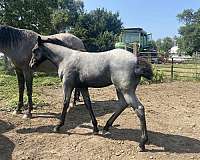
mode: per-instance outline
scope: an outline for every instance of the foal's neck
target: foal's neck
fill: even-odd
[[[48,59],[58,67],[60,66],[60,65],[63,61],[65,57],[70,57],[71,53],[69,52],[65,52],[68,51],[65,47],[60,46],[48,43],[46,43],[45,46],[47,52],[46,57]]]

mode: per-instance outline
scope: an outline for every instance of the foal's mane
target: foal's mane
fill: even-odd
[[[38,34],[30,30],[20,29],[9,26],[4,25],[0,25],[0,47],[5,47],[7,48],[11,47],[15,47],[19,45],[22,41],[27,39],[33,36],[33,35],[35,36]]]

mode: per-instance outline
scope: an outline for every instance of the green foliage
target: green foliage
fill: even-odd
[[[7,107],[16,107],[18,102],[18,87],[17,80],[15,75],[8,75],[4,69],[3,64],[3,60],[0,60],[0,104],[2,100],[3,101],[4,101]],[[40,75],[42,74],[38,74],[34,77],[33,86],[33,102],[41,105],[47,103],[41,97],[42,92],[37,88],[40,88],[46,86],[60,86],[61,84],[61,82],[59,78],[56,77],[58,76],[47,76],[46,74]],[[27,97],[25,93],[24,98],[25,103],[27,103]]]
[[[153,77],[152,82],[158,83],[162,83],[164,80],[164,72],[160,70],[158,70],[155,66],[153,69]]]
[[[181,13],[177,15],[177,17],[179,21],[184,23],[185,24],[191,24],[194,20],[195,19],[194,14],[194,10],[192,9],[187,9],[185,10]]]
[[[155,83],[163,83],[166,77],[165,76],[164,72],[161,70],[159,70],[155,65],[153,68],[153,76],[152,80],[147,80],[147,79],[142,77],[141,80],[140,84],[144,84]]]
[[[68,28],[74,25],[78,16],[83,9],[83,3],[82,1],[70,0],[53,0],[49,1],[45,0],[0,0],[0,23],[9,25],[20,28],[29,29],[36,31],[36,32],[44,34],[57,33],[64,30],[68,27]]]
[[[51,20],[49,15],[50,15],[52,11],[51,10],[50,5],[51,7],[51,1],[41,0],[36,0],[38,1],[32,0],[14,0],[16,1],[10,0],[0,0],[0,4],[1,8],[0,13],[2,15],[0,20],[1,24],[5,24],[18,27],[21,28],[25,28],[33,30],[37,32],[46,33],[48,33],[50,29],[51,24],[50,26],[49,24]]]
[[[188,10],[185,10],[181,13],[177,15],[177,18],[180,19],[178,20],[184,24],[184,25],[179,28],[179,33],[181,36],[178,41],[179,48],[184,51],[191,55],[195,52],[198,51],[200,51],[200,14],[200,9],[199,9],[196,11],[195,11],[191,9],[186,9]]]
[[[70,31],[74,34],[79,37],[83,40],[87,50],[90,51],[103,51],[111,49],[113,49],[116,38],[116,37],[121,31],[122,23],[120,19],[119,20],[119,15],[118,13],[114,13],[107,11],[108,10],[98,8],[98,9],[91,11],[91,12],[80,15],[76,23],[74,28]]]
[[[158,39],[156,42],[156,44],[158,52],[163,53],[164,53],[168,54],[170,49],[172,48],[174,44],[174,40],[173,39],[169,37],[166,37],[162,39]]]
[[[51,15],[51,22],[53,26],[52,31],[52,33],[64,32],[64,31],[68,30],[72,27],[74,27],[77,21],[78,17],[82,14],[83,14],[83,10],[84,6],[83,1],[79,0],[54,0],[58,3],[56,3],[56,8],[55,6],[53,12]]]

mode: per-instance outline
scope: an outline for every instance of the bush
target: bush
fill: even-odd
[[[157,83],[161,83],[165,80],[164,79],[165,76],[163,71],[157,69],[157,67],[154,67],[153,70],[153,76],[152,80],[148,80],[142,77],[141,80],[140,84],[144,84]]]
[[[164,80],[164,72],[160,70],[158,70],[155,66],[153,69],[153,77],[152,82],[155,83],[162,83]]]

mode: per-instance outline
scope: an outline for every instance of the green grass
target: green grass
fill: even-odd
[[[17,106],[18,98],[18,86],[17,79],[15,75],[8,75],[4,69],[2,60],[0,60],[0,103],[1,103],[5,104],[6,107],[15,107]],[[39,73],[34,76],[33,85],[33,103],[42,105],[48,103],[46,102],[42,99],[41,98],[41,94],[42,94],[38,88],[45,86],[60,86],[61,84],[61,83],[60,79],[56,76],[48,76],[45,74]],[[27,98],[26,93],[25,91],[24,98],[25,103],[27,103]]]

